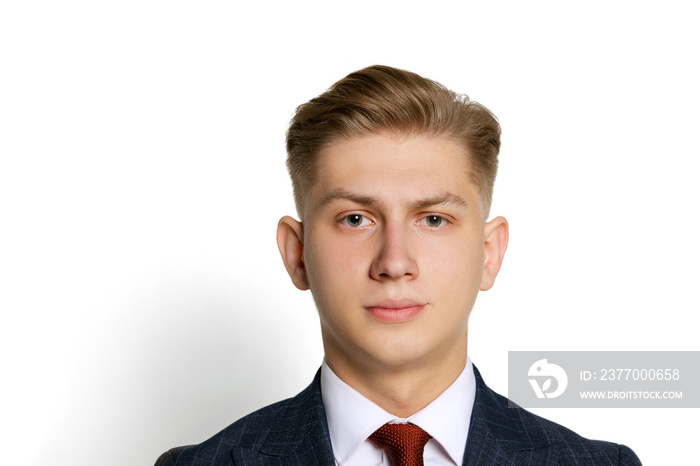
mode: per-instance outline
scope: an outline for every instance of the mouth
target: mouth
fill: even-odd
[[[398,323],[410,321],[414,318],[425,308],[426,304],[410,300],[385,300],[366,307],[369,314],[380,322],[391,323]]]

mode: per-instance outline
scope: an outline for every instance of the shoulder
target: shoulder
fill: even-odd
[[[629,447],[608,441],[588,439],[566,427],[534,414],[520,407],[513,408],[522,421],[526,431],[530,433],[537,445],[553,445],[561,464],[581,464],[585,460],[593,461],[593,464],[610,464],[630,466],[635,465],[641,465],[639,459]]]
[[[475,367],[477,383],[477,391],[472,418],[473,425],[469,435],[475,437],[469,439],[470,444],[482,449],[488,446],[497,446],[515,458],[529,458],[528,464],[573,465],[581,464],[598,465],[622,465],[626,466],[641,465],[640,461],[630,448],[611,442],[588,439],[561,425],[534,414],[516,405],[487,387]],[[531,463],[532,458],[542,458]]]
[[[252,450],[259,449],[278,415],[294,399],[290,398],[265,407],[241,418],[202,443],[195,445],[176,447],[162,454],[158,459],[155,466],[192,465],[197,460],[205,459],[213,464],[230,464],[230,451],[233,446]]]
[[[270,405],[256,411],[238,420],[207,440],[197,445],[174,448],[160,456],[155,466],[188,466],[196,464],[205,464],[213,466],[221,466],[259,461],[263,457],[281,457],[292,455],[302,464],[314,464],[306,461],[307,456],[332,457],[330,442],[320,392],[319,374],[318,373],[312,384],[296,396]]]

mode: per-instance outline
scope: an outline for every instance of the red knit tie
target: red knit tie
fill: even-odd
[[[394,466],[423,466],[423,450],[425,445],[432,437],[416,425],[410,424],[385,424],[372,434],[369,439],[386,451]]]

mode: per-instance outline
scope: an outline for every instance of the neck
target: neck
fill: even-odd
[[[466,347],[464,352],[438,362],[432,361],[428,364],[413,363],[390,367],[380,364],[362,364],[357,367],[350,362],[341,358],[335,358],[330,354],[326,353],[326,363],[340,379],[371,401],[386,411],[400,418],[407,418],[424,408],[444,392],[459,376],[466,366]]]

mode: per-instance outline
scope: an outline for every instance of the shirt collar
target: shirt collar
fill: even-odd
[[[395,416],[387,412],[352,388],[344,382],[332,371],[324,360],[321,370],[321,393],[326,413],[334,456],[342,464],[352,455],[359,445],[363,442],[378,428],[396,418]]]
[[[406,421],[416,424],[432,436],[445,450],[455,464],[462,464],[465,450],[470,421],[476,390],[476,383],[471,360],[468,357],[465,368],[457,379],[437,398],[423,409],[407,419]]]
[[[409,422],[417,425],[430,434],[442,447],[456,464],[461,464],[463,459],[476,386],[471,360],[468,357],[465,368],[453,384],[425,408],[406,419],[397,418],[369,400],[337,377],[324,361],[321,371],[321,389],[334,455],[342,465],[355,451],[376,429],[389,422]]]

